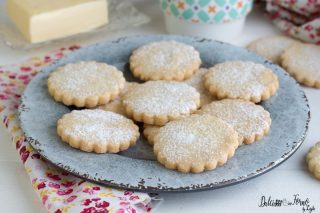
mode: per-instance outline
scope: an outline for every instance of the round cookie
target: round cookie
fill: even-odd
[[[147,124],[162,125],[166,124],[169,120],[175,120],[185,115],[188,115],[196,111],[200,104],[200,94],[196,90],[196,89],[182,82],[168,81],[149,81],[135,87],[134,89],[127,92],[123,97],[123,104],[128,116],[139,122],[143,122]]]
[[[157,42],[153,42],[145,45],[139,48],[134,51],[130,58],[130,68],[134,76],[142,80],[174,80],[181,81],[188,78],[195,73],[198,69],[201,63],[199,52],[195,50],[192,46],[182,43],[174,41],[161,41]]]
[[[313,177],[315,177],[320,180],[320,142],[318,142],[310,149],[308,154],[307,155],[306,159],[309,171],[315,176]]]
[[[133,89],[136,85],[140,85],[138,83],[132,82],[126,82],[125,85],[124,89],[121,92],[119,96],[115,99],[104,105],[99,106],[98,109],[102,109],[102,110],[114,112],[120,114],[124,116],[127,116],[125,112],[125,108],[123,107],[122,100],[123,95],[128,91]]]
[[[285,49],[286,49],[290,46],[295,43],[299,42],[295,40],[285,36],[270,36],[266,37],[260,38],[250,43],[247,47],[249,50],[254,52],[266,58],[274,63],[280,64],[281,60],[281,55]]]
[[[72,105],[79,107],[87,107],[91,108],[100,105],[105,104],[117,97],[121,90],[123,89],[125,82],[122,72],[117,70],[115,67],[104,63],[100,63],[92,61],[80,61],[80,62],[68,64],[59,68],[50,74],[48,81],[48,89],[51,96],[53,96],[56,101],[61,102],[67,106]]]
[[[217,117],[221,119],[233,127],[237,131],[239,138],[239,143],[250,144],[257,140],[260,140],[264,135],[268,133],[271,125],[271,121],[270,114],[261,106],[255,104],[251,102],[238,99],[225,99],[220,101],[215,101],[210,104],[204,106],[197,112],[200,114],[208,114]]]
[[[148,143],[153,146],[154,144],[154,138],[155,136],[159,131],[162,126],[146,124],[144,124],[143,127],[143,134],[147,140]],[[178,120],[183,118],[189,116],[188,114],[187,116],[183,116],[175,120]]]
[[[119,97],[117,97],[117,98],[113,100],[106,104],[100,106],[99,105],[97,109],[101,109],[106,111],[110,111],[115,113],[120,114],[124,116],[126,116],[124,107],[123,107],[121,98]]]
[[[258,64],[248,61],[227,61],[229,62],[220,63],[209,69],[209,72],[205,75],[204,82],[205,86],[209,91],[213,95],[219,99],[229,98],[234,99],[241,99],[251,101],[257,103],[268,99],[275,94],[279,86],[279,82],[277,77],[272,70],[260,64]]]
[[[188,79],[184,81],[184,82],[193,87],[199,92],[200,96],[200,106],[210,103],[214,100],[214,97],[208,92],[204,86],[203,81],[204,76],[208,71],[208,69],[202,68],[200,68],[198,72],[197,72],[192,76]]]
[[[286,70],[289,73],[300,83],[311,87],[320,88],[320,46],[312,44],[305,44],[299,43],[293,45],[284,51],[283,55],[281,56],[282,60],[282,65]]]
[[[206,114],[204,115],[192,115],[176,121],[173,121],[160,128],[159,132],[154,138],[154,152],[157,157],[156,159],[168,169],[177,170],[181,172],[190,172],[197,173],[216,168],[217,165],[223,165],[230,158],[234,155],[236,149],[239,145],[237,132],[232,127],[220,119]]]
[[[154,138],[155,136],[159,131],[161,127],[161,126],[152,125],[146,124],[144,124],[143,127],[143,134],[145,138],[146,138],[148,143],[153,146],[154,144]]]
[[[139,136],[139,128],[130,120],[121,115],[115,113],[97,109],[91,110],[87,109],[85,110],[74,110],[70,113],[66,114],[60,119],[58,120],[57,127],[57,132],[64,142],[75,148],[88,152],[105,153],[116,153],[127,149],[131,146],[135,144]]]

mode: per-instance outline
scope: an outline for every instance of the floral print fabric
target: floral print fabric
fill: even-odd
[[[266,0],[266,9],[267,13],[272,20],[275,25],[282,30],[287,34],[297,39],[307,42],[313,43],[320,44],[320,1],[312,0]]]
[[[43,57],[34,57],[24,63],[18,65],[0,66],[0,112],[3,123],[10,133],[15,147],[30,178],[33,187],[40,198],[42,203],[49,212],[58,213],[70,212],[93,213],[105,213],[109,212],[122,213],[149,212],[151,211],[150,203],[151,199],[148,194],[114,189],[98,185],[73,176],[63,171],[42,159],[40,155],[27,143],[19,126],[17,110],[20,102],[20,98],[25,87],[34,76],[36,75],[40,68],[72,51],[76,50],[80,47],[75,45],[68,48],[61,48],[59,51],[51,53]]]

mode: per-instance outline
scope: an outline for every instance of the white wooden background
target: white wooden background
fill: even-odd
[[[272,196],[273,199],[283,199],[292,200],[295,194],[299,194],[301,199],[309,198],[310,202],[317,209],[312,212],[320,212],[320,182],[316,180],[308,173],[305,162],[305,156],[309,149],[316,141],[320,141],[320,90],[308,88],[304,88],[310,103],[311,111],[311,120],[308,135],[305,141],[299,150],[288,160],[279,167],[264,175],[246,182],[233,186],[212,191],[188,193],[178,193],[162,194],[163,200],[157,207],[154,212],[217,212],[221,213],[228,212],[289,212],[303,212],[302,207],[295,206],[287,207],[259,207],[261,196]],[[14,147],[8,135],[2,126],[0,128],[0,212],[18,212],[35,213],[46,212],[33,190],[23,166],[20,161]],[[143,0],[133,0],[138,8],[148,14],[152,19],[149,24],[136,28],[113,33],[106,35],[106,39],[113,39],[122,36],[141,34],[148,34],[165,33],[162,15],[157,1]],[[276,34],[280,33],[268,20],[263,14],[261,10],[256,8],[253,13],[249,15],[246,26],[241,36],[230,43],[243,46],[253,39],[263,36]],[[12,50],[0,42],[0,65],[20,62],[29,57],[43,53],[55,48],[45,48],[41,50],[25,51]],[[89,41],[85,43],[94,43],[99,41]]]

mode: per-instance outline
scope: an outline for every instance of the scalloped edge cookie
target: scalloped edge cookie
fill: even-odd
[[[149,81],[139,85],[125,94],[122,102],[129,117],[136,121],[156,125],[163,125],[170,121],[178,119],[186,115],[192,114],[194,112],[200,107],[200,94],[196,90],[196,89],[182,82],[168,81]],[[160,105],[160,101],[162,101],[162,105]]]
[[[320,180],[320,142],[318,142],[312,147],[311,147],[306,157],[306,161],[308,166],[309,171],[313,174],[313,176],[319,180]]]
[[[274,63],[280,64],[281,62],[281,55],[285,49],[286,49],[292,45],[299,42],[299,41],[293,39],[289,37],[280,35],[276,35],[278,36],[270,36],[259,38],[251,42],[247,45],[247,49],[248,49],[253,52],[257,53],[257,54],[266,58]]]
[[[269,112],[265,110],[262,106],[255,104],[249,101],[245,101],[240,99],[224,99],[219,101],[215,101],[209,104],[202,107],[196,114],[208,114],[217,117],[221,119],[230,125],[238,132],[239,140],[239,144],[250,144],[254,142],[262,139],[264,135],[268,134],[270,130],[272,121]],[[248,128],[248,120],[243,120],[250,117],[250,122],[256,122]],[[232,118],[228,117],[233,113],[237,113]],[[239,122],[239,117],[247,117],[241,120]],[[255,113],[249,117],[250,112]],[[244,134],[249,132],[253,134]],[[258,119],[257,121],[253,119]],[[259,112],[259,116],[257,115]],[[227,116],[228,118],[224,118]]]
[[[281,56],[281,63],[284,69],[295,79],[300,83],[307,86],[316,88],[320,89],[320,47],[316,45],[312,44],[307,44],[299,43],[291,46],[287,49],[284,52]],[[311,59],[307,55],[302,52],[304,49],[308,54],[312,51],[316,52],[317,55],[312,58],[313,61],[307,61]],[[315,68],[309,66],[319,66]]]
[[[125,108],[122,103],[122,99],[124,95],[127,91],[131,90],[137,85],[139,85],[139,83],[133,82],[126,82],[125,85],[124,89],[121,92],[118,97],[108,103],[107,103],[103,105],[98,106],[98,109],[102,109],[102,110],[114,112],[122,115],[127,117],[127,115],[125,111]]]
[[[160,129],[159,133],[154,138],[154,145],[153,149],[159,163],[170,169],[185,173],[199,173],[207,170],[211,170],[226,163],[234,154],[239,145],[238,136],[237,132],[229,125],[220,119],[209,115],[197,115],[195,114],[176,121],[172,121]],[[214,139],[218,144],[214,145],[208,138]],[[205,134],[207,136],[203,139],[198,139]],[[188,128],[194,128],[195,130],[190,132]],[[188,153],[184,152],[188,149]]]
[[[227,98],[234,99],[241,99],[249,101],[256,103],[266,100],[275,95],[279,87],[279,82],[278,77],[274,74],[272,70],[268,68],[261,64],[259,64],[249,61],[228,61],[216,65],[209,69],[209,72],[205,75],[204,80],[204,84],[207,90],[214,96],[218,99],[223,99]],[[239,94],[235,95],[233,91],[229,89],[225,88],[219,88],[216,83],[212,82],[212,78],[213,78],[216,72],[223,72],[223,78],[227,78],[226,77],[225,71],[232,69],[229,67],[239,67],[239,65],[246,67],[250,66],[253,67],[258,67],[263,69],[266,72],[264,73],[269,75],[270,81],[267,85],[263,85],[263,91],[259,91],[259,95],[253,94],[255,95],[249,94]],[[241,83],[236,81],[240,80],[236,80],[231,84],[223,84],[229,87],[237,84],[244,85]],[[225,82],[224,79],[220,79],[219,82]],[[251,92],[256,94],[256,90]],[[221,78],[221,73],[220,76]]]
[[[145,81],[150,80],[169,80],[182,81],[188,78],[198,71],[201,63],[200,55],[198,51],[196,51],[194,47],[187,44],[172,40],[170,41],[160,41],[148,43],[134,50],[129,60],[130,65],[130,69],[134,76],[140,79]]]
[[[148,124],[144,124],[143,127],[143,134],[146,139],[149,145],[150,144],[152,147],[154,144],[154,138],[157,133],[158,133],[161,127],[162,126],[150,125]]]
[[[193,87],[199,92],[200,96],[200,106],[203,106],[210,103],[216,99],[208,92],[204,85],[204,77],[205,75],[209,70],[205,68],[200,68],[198,72],[197,72],[192,76],[188,79],[184,80],[184,82]]]
[[[87,109],[83,110],[75,110],[62,116],[57,123],[57,133],[61,138],[61,139],[72,147],[86,152],[105,153],[115,153],[123,151],[136,144],[136,142],[140,135],[138,126],[133,123],[133,121],[119,114],[98,109]],[[110,135],[107,130],[108,128],[113,128],[110,130]],[[126,137],[123,135],[127,134]]]
[[[63,104],[68,106],[73,105],[77,107],[86,107],[91,108],[95,107],[99,105],[105,104],[114,99],[118,96],[123,88],[124,88],[125,80],[122,72],[115,67],[104,63],[100,63],[93,61],[82,61],[74,63],[66,64],[67,65],[58,68],[50,74],[47,83],[49,94],[58,102],[62,102]],[[80,70],[84,70],[89,72],[90,66],[95,67],[95,69],[99,69],[104,71],[110,73],[108,77],[112,78],[112,81],[115,86],[113,90],[103,91],[101,93],[94,95],[86,95],[86,88],[88,85],[92,87],[97,87],[97,84],[89,84],[89,82],[86,82],[84,88],[83,86],[84,95],[78,95],[71,91],[75,89],[69,86],[80,76],[74,74],[70,80],[63,78],[65,72],[74,71],[75,69]],[[64,80],[67,83],[63,84],[67,88],[63,88],[60,81]],[[68,83],[69,80],[72,83]],[[97,77],[100,78],[100,76]]]

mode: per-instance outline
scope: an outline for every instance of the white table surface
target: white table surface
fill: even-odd
[[[307,137],[305,141],[296,153],[288,160],[278,167],[264,175],[243,183],[229,187],[211,191],[188,193],[179,193],[161,194],[163,201],[155,208],[154,212],[217,212],[221,213],[228,212],[303,212],[301,207],[297,206],[271,207],[259,207],[261,196],[272,196],[273,199],[282,199],[293,200],[293,195],[298,194],[303,199],[309,198],[310,202],[315,208],[315,212],[320,212],[320,182],[313,178],[307,170],[305,162],[305,156],[311,146],[320,140],[320,90],[308,88],[303,88],[309,100],[311,111],[311,120]],[[3,127],[0,127],[0,139],[1,143],[0,154],[0,212],[33,212],[35,213],[46,212],[32,188],[29,179],[10,139],[8,134]],[[151,22],[138,28],[130,29],[123,31],[111,33],[106,36],[107,40],[129,35],[165,33],[162,15],[157,1],[143,0],[134,0],[136,6],[151,17]],[[262,10],[256,8],[249,16],[244,30],[241,36],[230,43],[243,46],[253,39],[263,36],[281,33],[268,21],[268,19],[262,14]],[[13,63],[17,63],[31,56],[46,52],[53,48],[45,48],[40,50],[24,51],[12,50],[0,42],[0,64],[3,65]],[[98,41],[89,41],[86,43],[93,43]]]

